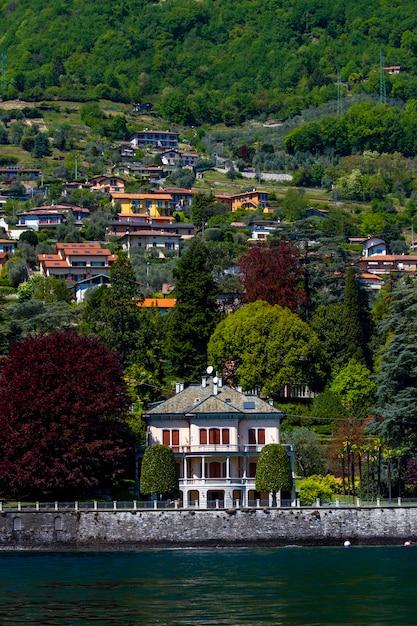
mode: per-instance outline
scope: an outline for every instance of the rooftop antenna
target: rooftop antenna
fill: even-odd
[[[384,53],[381,49],[380,56],[380,100],[379,98],[380,103],[386,103],[386,86],[385,79],[384,58]]]
[[[209,375],[211,375],[214,369],[213,366],[212,367],[211,365],[207,367],[206,372]]]

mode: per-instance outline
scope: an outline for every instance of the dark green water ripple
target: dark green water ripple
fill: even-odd
[[[152,626],[237,625],[255,626],[296,625],[374,625],[417,626],[417,548],[393,547],[224,549],[196,550],[152,550],[117,552],[0,552],[0,625],[77,626],[96,624],[103,626]]]

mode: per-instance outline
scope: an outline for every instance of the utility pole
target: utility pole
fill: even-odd
[[[337,114],[338,116],[342,115],[343,111],[342,92],[341,76],[341,72],[340,68],[338,68],[337,73]]]
[[[1,83],[2,91],[4,92],[6,85],[6,74],[7,56],[6,49],[2,49],[2,78]]]
[[[380,103],[386,103],[386,86],[385,79],[384,58],[384,53],[381,49],[380,56],[380,100],[379,98]]]

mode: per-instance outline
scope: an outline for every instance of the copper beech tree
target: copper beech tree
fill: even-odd
[[[0,381],[2,392],[0,396],[0,494],[4,496],[27,497],[67,497],[97,488],[110,486],[113,480],[122,476],[128,466],[131,448],[123,418],[128,407],[122,368],[119,356],[93,337],[81,336],[72,331],[54,333],[45,336],[29,337],[13,345],[2,363]]]
[[[259,245],[248,249],[240,258],[239,267],[245,294],[244,299],[247,303],[262,299],[272,305],[278,305],[294,311],[306,304],[307,299],[303,284],[304,271],[301,265],[297,248],[291,242],[285,241],[275,246]]]

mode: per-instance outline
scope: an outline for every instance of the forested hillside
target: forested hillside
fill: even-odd
[[[2,54],[1,92],[3,97],[31,99],[87,99],[107,98],[129,102],[149,102],[166,118],[179,123],[196,124],[224,121],[229,124],[239,123],[249,116],[270,115],[285,118],[310,105],[317,105],[337,97],[337,72],[340,68],[344,91],[379,92],[381,50],[385,65],[401,65],[401,73],[394,76],[386,75],[387,94],[406,100],[417,97],[417,14],[412,0],[370,0],[366,2],[333,0],[173,0],[157,3],[146,0],[89,0],[1,0],[0,50]]]

